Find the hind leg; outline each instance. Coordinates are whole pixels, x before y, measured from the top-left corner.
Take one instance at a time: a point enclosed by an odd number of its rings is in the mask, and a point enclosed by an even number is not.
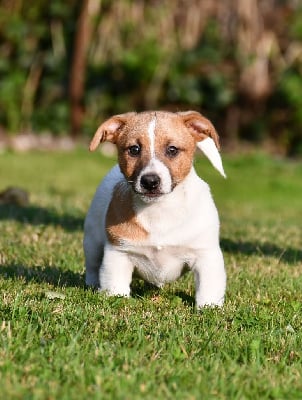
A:
[[[87,285],[91,287],[98,288],[100,287],[99,274],[100,267],[102,263],[104,250],[104,246],[98,243],[94,243],[86,237],[84,239],[84,252],[85,256],[86,274],[85,280]]]

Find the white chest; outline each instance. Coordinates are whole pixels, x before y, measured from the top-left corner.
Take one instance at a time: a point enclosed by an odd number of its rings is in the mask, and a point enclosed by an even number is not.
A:
[[[165,283],[174,281],[181,276],[185,269],[193,265],[195,261],[196,257],[195,251],[186,247],[178,246],[167,246],[163,247],[159,246],[155,247],[151,246],[137,246],[135,247],[126,247],[124,250],[129,256],[137,274],[145,280],[159,287],[163,286]]]

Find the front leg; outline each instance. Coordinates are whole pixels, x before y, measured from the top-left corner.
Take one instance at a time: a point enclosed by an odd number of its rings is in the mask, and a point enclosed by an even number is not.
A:
[[[222,306],[224,302],[224,298],[226,286],[226,276],[223,257],[222,253],[219,247],[202,252],[193,269],[195,274],[196,294],[196,304],[198,308],[209,305],[210,306]]]
[[[110,295],[117,296],[121,296],[130,297],[130,285],[132,280],[132,276],[134,267],[127,253],[121,252],[118,247],[112,245],[107,243],[104,249],[104,255],[100,270],[100,291],[105,291]]]

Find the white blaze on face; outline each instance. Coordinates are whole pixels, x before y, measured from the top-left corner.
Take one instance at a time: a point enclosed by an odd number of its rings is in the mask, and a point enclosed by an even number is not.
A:
[[[150,142],[150,149],[151,159],[155,158],[155,131],[156,121],[156,117],[153,117],[149,124],[148,129],[148,134]]]
[[[149,123],[147,131],[149,140],[150,150],[150,159],[147,165],[143,168],[138,177],[135,186],[137,192],[143,194],[147,191],[140,186],[141,178],[144,174],[153,174],[157,175],[160,179],[160,185],[158,189],[161,194],[165,194],[169,193],[172,189],[172,181],[169,170],[163,162],[157,159],[155,150],[156,144],[155,127],[156,129],[156,117],[155,115]]]

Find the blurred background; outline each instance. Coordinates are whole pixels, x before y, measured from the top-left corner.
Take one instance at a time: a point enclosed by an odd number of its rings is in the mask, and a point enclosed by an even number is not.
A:
[[[226,149],[233,150],[259,146],[266,151],[286,156],[302,157],[302,2],[298,0],[134,0],[65,0],[0,0],[0,136],[3,143],[24,134],[40,137],[46,134],[56,137],[65,137],[73,141],[92,136],[99,123],[110,115],[132,110],[165,109],[174,111],[192,109],[200,111],[213,121]]]

